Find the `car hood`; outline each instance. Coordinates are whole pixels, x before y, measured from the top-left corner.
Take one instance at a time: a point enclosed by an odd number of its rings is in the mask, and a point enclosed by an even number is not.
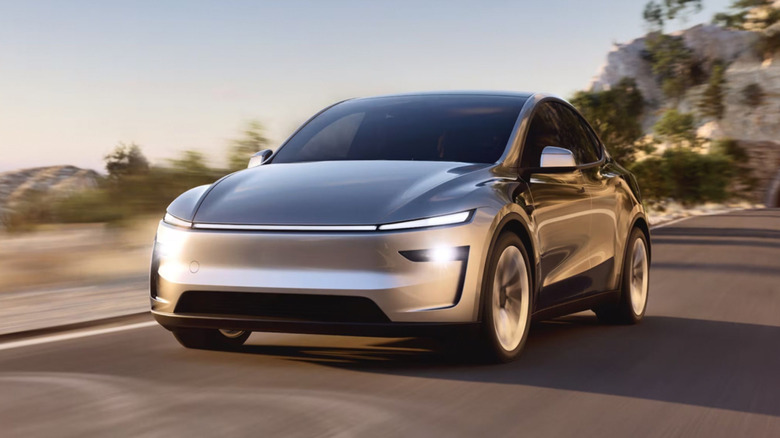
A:
[[[401,161],[328,161],[320,162],[267,164],[232,174],[215,184],[205,196],[195,214],[194,222],[203,223],[271,225],[371,225],[456,212],[451,209],[463,207],[463,196],[482,179],[482,173],[489,177],[491,165],[442,162]]]

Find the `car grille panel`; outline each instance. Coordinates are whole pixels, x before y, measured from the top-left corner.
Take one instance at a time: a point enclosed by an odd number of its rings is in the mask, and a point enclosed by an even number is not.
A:
[[[174,313],[212,316],[245,317],[285,321],[348,323],[386,323],[391,321],[372,300],[364,297],[266,293],[187,291],[179,298]]]

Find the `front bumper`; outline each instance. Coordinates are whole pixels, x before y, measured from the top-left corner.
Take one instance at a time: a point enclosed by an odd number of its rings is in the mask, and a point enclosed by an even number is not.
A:
[[[400,328],[403,324],[409,332],[426,331],[423,326],[471,323],[477,321],[480,286],[493,215],[477,209],[470,223],[417,230],[350,232],[272,232],[183,229],[161,222],[153,256],[151,298],[152,312],[164,327],[204,327],[315,333],[367,333],[373,330],[384,332],[383,326]],[[327,308],[320,307],[320,312],[308,310],[299,316],[288,304],[279,312],[264,313],[265,297],[271,295],[294,295],[302,300],[308,297],[349,297],[370,300],[385,317],[374,319],[329,315]],[[399,252],[468,246],[468,256],[463,260],[439,261],[412,261]],[[200,299],[199,306],[191,306],[187,299],[200,292],[215,300],[212,306]],[[230,300],[238,295],[252,311],[239,310],[221,301]],[[250,301],[257,294],[263,294],[261,305],[253,306]]]

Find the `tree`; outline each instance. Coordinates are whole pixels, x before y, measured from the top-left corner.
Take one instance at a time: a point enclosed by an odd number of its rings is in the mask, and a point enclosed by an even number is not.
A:
[[[729,13],[717,13],[713,18],[712,23],[719,26],[726,28],[738,29],[742,30],[747,15],[747,11],[739,11],[741,12]]]
[[[120,142],[111,153],[104,157],[106,170],[112,180],[119,180],[127,176],[147,173],[149,170],[149,165],[148,161],[137,144],[133,143],[128,144]]]
[[[604,143],[611,156],[621,164],[628,165],[634,162],[637,151],[641,149],[639,141],[643,134],[640,121],[644,108],[643,96],[636,86],[635,80],[631,78],[623,78],[617,85],[608,90],[587,92],[583,91],[577,92],[570,101],[592,125],[594,129]]]
[[[695,125],[695,119],[692,113],[682,113],[675,109],[668,109],[655,124],[653,129],[658,139],[668,143],[673,147],[679,148],[684,146],[695,147],[699,145],[700,141],[697,135]]]
[[[716,63],[713,67],[710,77],[708,86],[705,90],[699,103],[699,109],[704,117],[713,117],[719,120],[722,119],[725,111],[725,105],[723,101],[725,90],[724,86],[726,82],[724,75],[725,67],[720,63]]]
[[[717,13],[713,18],[713,23],[724,27],[745,30],[763,30],[780,20],[780,11],[774,7],[772,0],[735,0],[730,7],[730,12]]]
[[[652,29],[660,31],[662,30],[666,22],[679,18],[685,20],[689,14],[693,13],[700,12],[702,8],[702,0],[651,0],[645,6],[643,13],[644,20],[649,24]]]
[[[242,133],[242,137],[231,141],[228,152],[228,170],[232,172],[246,168],[250,157],[260,150],[268,148],[269,141],[264,132],[265,130],[262,124],[259,121],[253,120],[248,122]]]
[[[652,0],[645,5],[643,13],[643,18],[653,32],[646,38],[646,48],[653,72],[660,84],[665,96],[677,101],[684,96],[685,92],[696,81],[695,72],[696,65],[692,52],[685,44],[681,37],[667,35],[663,33],[665,22],[679,18],[685,21],[689,14],[701,11],[702,7],[702,0]]]
[[[686,46],[682,37],[666,35],[661,33],[655,33],[648,36],[646,40],[646,46],[653,73],[660,84],[665,96],[678,101],[683,97],[687,89],[697,81],[695,70],[697,66],[691,49]]]

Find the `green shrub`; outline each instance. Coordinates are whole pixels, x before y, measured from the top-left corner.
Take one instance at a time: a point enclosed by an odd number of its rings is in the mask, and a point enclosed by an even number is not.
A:
[[[710,77],[709,83],[704,92],[698,106],[702,115],[715,118],[719,120],[722,119],[725,111],[725,105],[723,101],[725,92],[725,85],[726,81],[724,76],[725,68],[722,64],[716,63],[713,67]]]
[[[664,161],[659,157],[651,156],[641,161],[634,163],[630,169],[637,179],[642,197],[648,204],[654,204],[669,197],[669,192],[665,174]]]
[[[701,154],[687,149],[673,148],[665,151],[663,155],[665,174],[669,192],[669,196],[685,205],[691,205],[706,202],[723,202],[729,198],[728,188],[732,178],[731,161],[728,157],[718,154]]]
[[[694,114],[688,113],[682,113],[675,109],[666,110],[655,124],[653,130],[658,140],[669,143],[672,147],[681,147],[685,146],[692,147],[699,146],[700,140],[697,136]]]
[[[75,193],[69,196],[56,200],[53,204],[53,219],[58,222],[67,223],[115,222],[119,220],[124,216],[125,212],[124,206],[119,202],[115,201],[107,190],[103,189],[91,189]]]
[[[670,199],[676,200],[684,205],[693,205],[708,202],[724,202],[732,196],[729,187],[734,177],[734,173],[732,169],[732,160],[727,156],[719,153],[701,154],[686,148],[670,148],[659,157],[652,157],[634,164],[631,169],[637,178],[643,198],[651,204]]]
[[[758,183],[749,164],[749,156],[746,150],[740,145],[738,141],[731,139],[723,139],[714,142],[711,148],[712,153],[728,157],[732,163],[732,172],[736,185],[732,193],[736,196],[752,191],[756,187]]]
[[[53,219],[52,201],[49,195],[43,191],[34,190],[26,192],[23,199],[15,201],[0,211],[0,220],[4,228],[10,232],[19,232],[30,231],[37,225],[43,223],[49,222]]]

